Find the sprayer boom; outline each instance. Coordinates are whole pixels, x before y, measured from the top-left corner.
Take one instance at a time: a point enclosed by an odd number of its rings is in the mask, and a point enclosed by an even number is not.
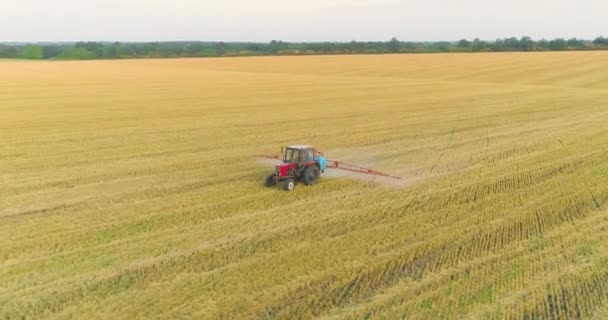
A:
[[[345,163],[340,161],[331,160],[327,159],[327,168],[337,169],[342,170],[354,172],[379,176],[396,179],[402,179],[399,177],[377,171],[372,169],[362,167]]]

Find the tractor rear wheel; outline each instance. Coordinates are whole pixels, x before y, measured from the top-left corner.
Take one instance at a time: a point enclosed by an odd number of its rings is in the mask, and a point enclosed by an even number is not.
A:
[[[305,184],[310,185],[316,184],[318,182],[320,174],[319,168],[315,165],[313,165],[308,167],[303,171],[302,178]]]
[[[265,186],[269,187],[274,185],[276,184],[276,180],[274,178],[274,174],[266,177],[264,183],[265,181]]]
[[[295,187],[295,180],[291,178],[287,178],[289,179],[284,180],[284,189],[288,191],[292,191]]]

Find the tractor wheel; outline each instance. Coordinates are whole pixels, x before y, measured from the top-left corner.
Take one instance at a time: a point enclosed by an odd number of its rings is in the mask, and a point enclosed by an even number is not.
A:
[[[292,191],[295,187],[296,184],[294,179],[290,178],[289,178],[285,180],[284,181],[284,189],[288,191]]]
[[[310,185],[316,184],[318,182],[320,174],[319,168],[315,165],[314,165],[307,167],[304,171],[302,175],[302,180],[303,180],[305,184]]]
[[[266,177],[264,183],[265,181],[265,186],[269,187],[274,185],[276,184],[276,180],[274,179],[274,175],[270,175]]]

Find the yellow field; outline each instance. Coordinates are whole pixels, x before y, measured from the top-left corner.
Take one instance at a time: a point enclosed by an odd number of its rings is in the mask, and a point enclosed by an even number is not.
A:
[[[597,318],[608,313],[608,236],[608,52],[570,53],[521,53],[283,57],[67,62],[0,62],[0,312],[1,318],[100,318],[119,319],[148,318],[429,318]],[[262,186],[262,179],[274,169],[254,158],[256,154],[276,154],[284,144],[313,144],[327,156],[405,177],[398,185],[347,178],[324,178],[314,187],[300,185],[292,192]]]

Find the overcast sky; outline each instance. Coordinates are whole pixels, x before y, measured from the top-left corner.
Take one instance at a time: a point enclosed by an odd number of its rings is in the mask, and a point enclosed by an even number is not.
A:
[[[321,41],[386,40],[394,36],[401,40],[454,40],[477,37],[487,40],[506,37],[527,35],[536,38],[573,37],[591,39],[603,34],[608,36],[608,0],[339,0],[170,0],[0,0],[0,41],[76,41],[80,40],[131,41],[197,40],[214,41],[268,41],[274,39],[289,41]]]

